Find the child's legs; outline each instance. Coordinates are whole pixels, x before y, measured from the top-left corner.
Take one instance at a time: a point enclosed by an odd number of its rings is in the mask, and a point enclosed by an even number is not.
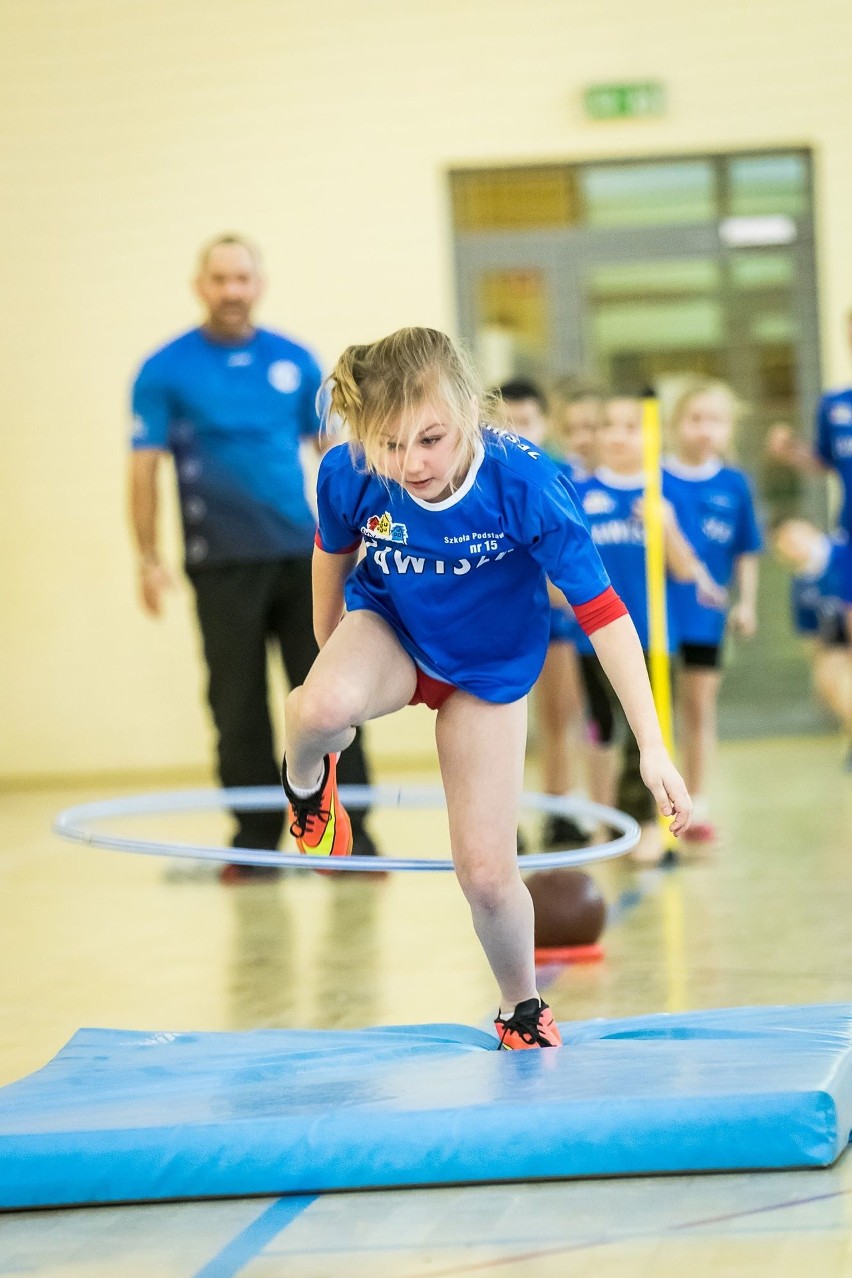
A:
[[[820,699],[838,720],[847,733],[852,733],[852,648],[846,646],[817,644],[813,656],[813,676],[816,689]]]
[[[579,658],[581,678],[586,698],[589,735],[587,755],[589,794],[592,801],[607,806],[613,806],[615,797],[617,753],[614,743],[617,700],[595,654],[581,654]]]
[[[355,727],[369,720],[395,711],[410,702],[416,686],[416,668],[389,625],[375,613],[360,610],[346,615],[320,652],[303,685],[290,693],[285,704],[285,725],[287,772],[291,784],[306,790],[318,782],[324,755],[344,750],[353,739]]]
[[[715,751],[717,732],[717,702],[722,672],[710,668],[685,666],[680,670],[679,683],[681,718],[683,729],[683,777],[689,792],[695,797],[705,793],[707,773]]]
[[[567,793],[572,787],[574,770],[572,766],[571,747],[575,742],[568,743],[571,726],[581,721],[583,707],[576,651],[570,643],[553,641],[548,648],[546,659],[535,688],[536,705],[540,744],[541,783],[544,793],[559,795]]]
[[[447,804],[453,857],[459,882],[470,906],[475,930],[500,988],[501,1010],[511,1013],[517,1004],[536,996],[534,953],[534,918],[532,901],[518,871],[516,836],[526,742],[526,699],[503,705],[487,703],[458,690],[437,711],[436,739]]]

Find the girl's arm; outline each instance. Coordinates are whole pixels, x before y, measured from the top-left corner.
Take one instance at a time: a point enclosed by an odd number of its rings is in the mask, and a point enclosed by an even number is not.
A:
[[[738,601],[731,610],[729,616],[729,624],[735,632],[746,638],[753,637],[757,630],[757,615],[756,611],[759,570],[759,556],[755,553],[746,553],[738,556],[735,562],[735,575],[738,593]]]
[[[628,616],[622,616],[591,633],[589,637],[604,670],[621,704],[640,749],[640,767],[643,780],[653,795],[662,814],[671,818],[670,827],[673,834],[679,835],[688,827],[691,816],[692,802],[682,779],[673,764],[665,747],[654,703],[642,648],[632,621]]]
[[[808,443],[796,437],[789,425],[780,423],[771,427],[767,434],[765,444],[767,455],[772,459],[790,468],[806,474],[816,474],[823,473],[828,469],[827,465]]]
[[[313,619],[314,631],[318,646],[322,648],[338,625],[344,613],[344,584],[358,561],[358,550],[340,554],[329,553],[315,546],[312,563]]]
[[[695,583],[699,600],[702,605],[722,610],[727,606],[728,592],[716,582],[681,530],[673,506],[668,502],[663,502],[664,524],[664,544],[667,567],[676,581]]]

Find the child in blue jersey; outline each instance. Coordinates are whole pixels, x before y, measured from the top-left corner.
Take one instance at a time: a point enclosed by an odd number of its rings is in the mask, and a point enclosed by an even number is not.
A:
[[[577,485],[590,477],[598,465],[599,435],[603,423],[605,396],[603,390],[593,383],[577,376],[566,376],[556,381],[551,394],[551,423],[550,452],[572,484]],[[552,668],[552,703],[562,713],[559,728],[565,754],[568,746],[566,730],[571,721],[585,721],[583,679],[580,670],[579,653],[582,631],[572,611],[556,605],[551,614],[551,642],[540,685]],[[589,798],[595,802],[607,805],[612,802],[614,782],[612,750],[598,748],[595,725],[593,720],[584,733],[593,737],[584,750]],[[567,670],[576,679],[581,706],[577,711],[575,697],[569,704],[560,690]],[[551,846],[560,846],[564,832],[556,823],[560,818],[555,818]],[[606,838],[609,832],[601,829],[599,837]]]
[[[576,788],[575,754],[582,737],[584,708],[575,643],[579,625],[560,592],[552,590],[549,643],[545,661],[535,686],[534,697],[537,728],[540,783],[543,793],[559,796],[566,795]],[[547,400],[538,386],[524,379],[514,379],[501,385],[499,391],[506,413],[507,425],[511,431],[539,447],[545,447],[550,426]],[[590,831],[569,817],[550,815],[543,822],[541,841],[545,848],[566,848],[585,844]],[[565,473],[572,479],[572,469],[565,464]]]
[[[758,555],[763,547],[750,482],[742,471],[726,463],[738,411],[737,401],[726,383],[712,379],[693,377],[682,382],[670,409],[669,430],[674,450],[664,463],[664,490],[686,537],[719,586],[736,589],[736,601],[727,613],[727,628],[743,638],[753,637],[757,628]],[[706,785],[708,771],[716,746],[716,714],[721,675],[721,648],[726,625],[726,613],[699,601],[694,584],[678,584],[672,590],[672,605],[681,661],[678,682],[684,773],[695,803],[695,819],[685,837],[689,842],[713,843],[718,832],[709,819]]]
[[[641,401],[630,396],[616,396],[606,401],[599,437],[600,464],[592,476],[577,484],[577,492],[594,541],[612,583],[633,619],[643,651],[649,648],[645,553],[645,533],[641,509],[644,487]],[[596,652],[586,635],[581,634],[578,646],[589,711],[597,748],[603,761],[598,763],[598,775],[613,778],[615,763],[613,745],[616,729],[616,706]],[[641,823],[643,838],[633,858],[644,863],[657,863],[663,854],[660,832],[640,774],[638,745],[628,730],[615,802]],[[667,506],[666,551],[669,570],[668,597],[670,647],[674,650],[676,639],[671,622],[673,578],[698,583],[702,591],[718,602],[722,593],[714,588],[707,572],[685,540]],[[613,802],[611,793],[603,801]]]
[[[781,521],[772,531],[772,545],[777,556],[793,574],[791,585],[791,609],[794,628],[809,643],[814,683],[817,695],[843,728],[847,747],[847,768],[852,768],[852,640],[841,592],[843,568],[848,549],[848,539],[843,531],[829,536],[804,519],[793,518]]]
[[[287,697],[284,780],[296,842],[306,853],[346,855],[348,818],[335,793],[335,757],[353,738],[354,726],[420,701],[437,710],[436,741],[446,797],[453,859],[480,940],[501,991],[496,1024],[502,1047],[517,1049],[557,1046],[560,1034],[535,984],[532,901],[517,871],[516,834],[525,753],[526,697],[544,661],[549,633],[548,577],[562,590],[589,634],[642,747],[642,775],[676,832],[689,824],[690,798],[665,749],[635,628],[612,589],[567,481],[538,449],[485,423],[476,377],[448,338],[435,330],[414,328],[344,352],[330,376],[330,412],[348,428],[351,442],[328,450],[318,478],[318,531],[314,562],[314,620],[320,652],[307,680]]]

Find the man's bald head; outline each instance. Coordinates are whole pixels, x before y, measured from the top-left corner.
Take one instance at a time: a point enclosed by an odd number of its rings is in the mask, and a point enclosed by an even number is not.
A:
[[[219,235],[207,243],[200,252],[195,287],[196,292],[206,310],[205,327],[214,335],[228,341],[236,341],[250,336],[253,330],[252,310],[262,294],[263,284],[259,252],[253,244],[241,235]]]

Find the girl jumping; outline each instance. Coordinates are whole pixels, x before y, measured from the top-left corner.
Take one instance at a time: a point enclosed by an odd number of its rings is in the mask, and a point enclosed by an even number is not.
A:
[[[410,328],[344,352],[329,378],[330,414],[347,427],[351,441],[327,451],[318,478],[318,530],[314,555],[314,624],[320,652],[306,680],[287,697],[284,787],[289,800],[291,829],[302,853],[348,855],[351,843],[349,819],[336,794],[336,759],[362,723],[422,701],[436,711],[437,752],[446,796],[453,860],[478,936],[501,992],[496,1023],[501,1048],[520,1049],[560,1046],[559,1032],[535,985],[532,900],[519,875],[516,840],[526,741],[526,698],[545,660],[549,626],[548,577],[565,593],[616,691],[640,746],[642,777],[677,835],[689,825],[689,794],[665,750],[636,630],[607,576],[566,478],[540,450],[494,425],[474,373],[446,335],[431,329]]]

